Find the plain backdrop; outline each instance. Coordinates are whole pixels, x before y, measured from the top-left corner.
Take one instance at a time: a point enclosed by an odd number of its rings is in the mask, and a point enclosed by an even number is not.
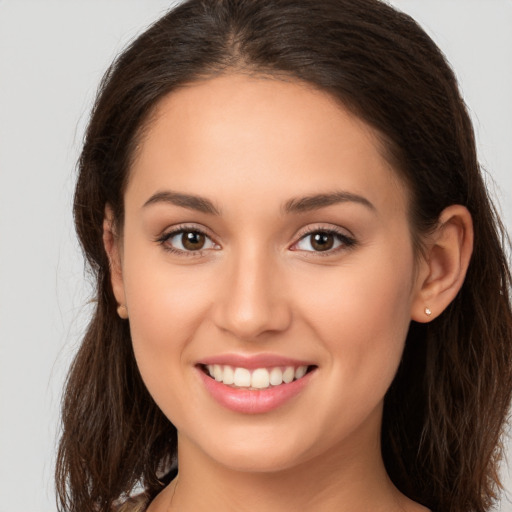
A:
[[[67,369],[78,344],[89,314],[87,303],[90,291],[80,252],[73,232],[71,207],[76,161],[96,87],[106,67],[125,44],[173,4],[168,0],[60,0],[0,0],[0,512],[54,512],[56,508],[52,478],[55,458],[60,395]],[[499,204],[510,232],[512,221],[512,0],[394,0],[394,4],[415,17],[439,44],[455,68],[475,123],[481,162],[493,178],[488,178],[489,187]],[[504,465],[503,473],[507,489],[512,490],[509,468]],[[500,506],[503,512],[512,512],[510,501],[504,497]]]

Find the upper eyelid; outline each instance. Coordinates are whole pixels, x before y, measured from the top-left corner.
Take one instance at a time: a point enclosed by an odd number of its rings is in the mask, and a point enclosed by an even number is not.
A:
[[[173,226],[169,227],[161,231],[161,233],[157,236],[157,240],[161,240],[163,238],[168,238],[181,232],[197,232],[203,234],[208,237],[215,241],[215,235],[206,227],[194,224],[180,224]]]
[[[297,241],[305,237],[314,233],[321,232],[326,232],[336,234],[350,238],[355,238],[351,231],[345,228],[344,228],[330,224],[315,224],[317,225],[308,226],[298,231],[296,237]]]

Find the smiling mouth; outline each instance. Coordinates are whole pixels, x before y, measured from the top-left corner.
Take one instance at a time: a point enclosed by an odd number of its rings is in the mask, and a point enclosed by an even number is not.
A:
[[[291,366],[249,369],[227,365],[211,364],[213,365],[199,365],[202,371],[207,375],[216,381],[236,389],[253,390],[263,390],[291,383],[291,382],[302,379],[306,374],[314,370],[317,366],[311,365]]]

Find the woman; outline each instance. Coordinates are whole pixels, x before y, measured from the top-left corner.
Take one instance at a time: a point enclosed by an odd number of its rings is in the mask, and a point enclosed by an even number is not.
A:
[[[510,399],[512,318],[509,296],[510,276],[502,245],[503,231],[482,183],[471,124],[452,73],[439,50],[414,21],[377,0],[290,1],[286,0],[190,0],[169,13],[138,38],[114,63],[102,83],[82,151],[75,201],[76,229],[98,282],[96,311],[70,373],[63,409],[63,430],[56,473],[62,510],[146,510],[150,512],[218,510],[329,510],[488,511],[498,490],[499,443]]]

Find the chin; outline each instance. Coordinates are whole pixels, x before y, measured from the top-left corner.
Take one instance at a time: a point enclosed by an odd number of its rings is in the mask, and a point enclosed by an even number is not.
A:
[[[276,435],[274,428],[264,436],[261,432],[257,433],[252,429],[243,428],[237,433],[229,433],[215,436],[208,441],[204,439],[202,443],[196,446],[211,460],[227,469],[240,472],[271,473],[287,470],[303,462],[305,458],[304,453],[311,450],[305,450],[305,446],[301,447],[300,436],[292,434],[287,436]]]
[[[253,451],[246,450],[238,452],[230,450],[222,454],[216,454],[215,458],[217,463],[232,471],[248,473],[273,473],[287,470],[296,466],[299,464],[296,453],[268,453],[271,451],[267,449],[265,454],[261,449]]]

